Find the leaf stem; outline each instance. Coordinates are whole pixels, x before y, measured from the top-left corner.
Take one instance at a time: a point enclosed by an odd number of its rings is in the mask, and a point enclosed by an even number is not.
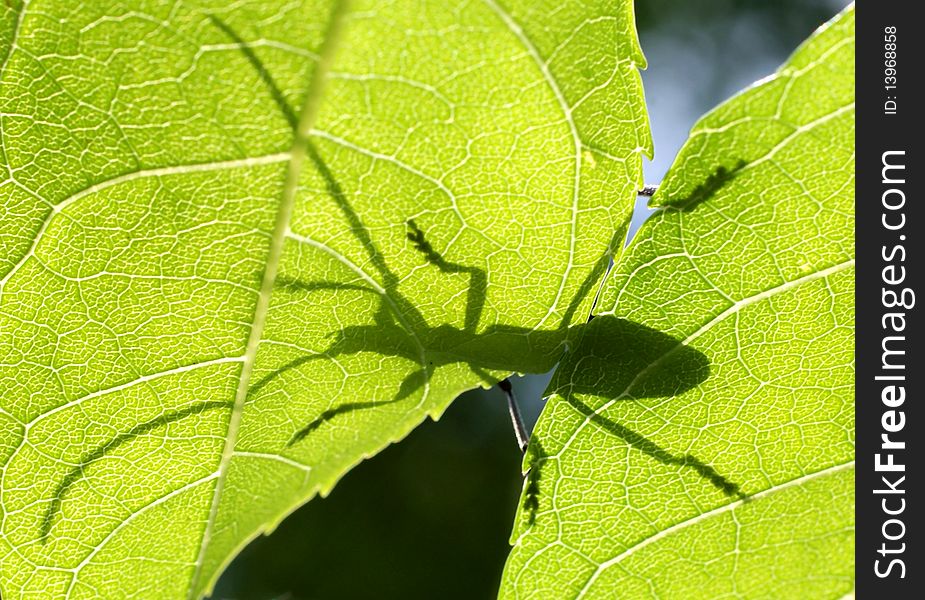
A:
[[[505,394],[507,398],[508,408],[512,423],[517,443],[522,453],[525,453],[528,445],[529,437],[515,396],[510,379],[506,378],[498,382],[498,386]]]

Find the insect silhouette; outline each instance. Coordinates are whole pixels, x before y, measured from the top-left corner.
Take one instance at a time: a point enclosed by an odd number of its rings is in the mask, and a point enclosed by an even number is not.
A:
[[[349,290],[378,295],[378,309],[369,324],[346,327],[335,333],[329,346],[321,352],[295,358],[256,381],[248,395],[254,397],[279,375],[314,361],[363,352],[402,357],[418,363],[419,367],[406,376],[391,398],[347,403],[323,411],[317,418],[293,433],[288,445],[296,444],[338,415],[401,401],[429,383],[438,367],[454,363],[465,363],[484,385],[497,384],[506,397],[518,447],[526,452],[527,434],[510,381],[497,372],[545,372],[552,368],[565,349],[578,343],[591,317],[575,318],[587,298],[600,284],[610,265],[613,252],[622,241],[622,232],[616,232],[606,250],[587,273],[552,328],[534,328],[493,323],[480,330],[480,323],[488,292],[488,279],[484,269],[447,260],[434,246],[419,223],[412,219],[405,221],[407,241],[425,262],[448,276],[461,275],[468,277],[463,328],[447,324],[431,326],[416,304],[408,299],[399,288],[400,277],[393,271],[314,140],[309,140],[306,151],[310,163],[324,183],[326,196],[334,202],[353,236],[363,249],[378,278],[378,288],[367,285],[318,280],[306,281],[282,276],[276,284],[291,291]],[[211,16],[214,25],[236,42],[290,125],[295,129],[297,117],[263,63],[234,30],[217,17]],[[635,331],[637,340],[645,340],[656,334],[653,330],[611,317],[607,318]],[[654,195],[657,186],[645,186],[639,195]]]
[[[287,446],[300,444],[328,422],[343,414],[403,401],[428,384],[439,367],[463,362],[484,385],[498,385],[506,396],[519,447],[529,455],[530,467],[523,505],[532,524],[540,505],[541,469],[548,457],[540,440],[528,440],[507,373],[545,372],[552,368],[567,349],[581,346],[583,361],[568,372],[558,369],[553,385],[567,405],[595,425],[661,462],[690,468],[726,494],[742,496],[739,487],[691,455],[673,454],[625,426],[612,422],[581,400],[585,396],[635,399],[674,396],[704,381],[710,373],[706,356],[659,331],[612,315],[582,318],[578,311],[588,308],[588,299],[599,287],[611,263],[612,252],[623,239],[619,231],[572,294],[554,327],[541,328],[495,323],[484,326],[481,322],[488,292],[488,276],[483,268],[448,260],[429,239],[424,226],[413,218],[403,223],[406,241],[424,264],[449,277],[466,277],[467,283],[463,327],[445,323],[430,325],[419,307],[399,290],[400,276],[393,271],[314,141],[310,139],[305,150],[310,164],[324,182],[325,196],[333,201],[376,273],[375,285],[278,277],[276,287],[307,295],[322,290],[350,291],[377,296],[376,310],[367,324],[349,326],[331,333],[329,345],[322,351],[294,358],[255,381],[247,393],[250,402],[281,375],[311,362],[364,352],[405,357],[418,365],[398,386],[391,398],[347,402],[327,409],[292,433]],[[68,491],[80,482],[95,463],[136,438],[174,422],[216,410],[231,410],[232,402],[204,401],[143,422],[85,453],[59,481],[39,525],[39,539],[45,544]],[[213,15],[212,24],[235,41],[294,130],[297,117],[262,62],[232,28]],[[721,168],[687,201],[680,202],[683,211],[703,202],[743,166],[737,163],[732,169]],[[655,193],[648,186],[641,195]]]
[[[316,418],[293,433],[288,445],[300,443],[325,423],[345,413],[372,408],[404,400],[429,383],[436,370],[445,365],[464,362],[484,385],[497,384],[506,397],[516,439],[521,451],[526,451],[528,438],[512,387],[504,374],[512,372],[546,372],[554,366],[567,347],[579,344],[589,326],[601,332],[616,327],[624,345],[605,344],[596,354],[611,357],[616,365],[622,360],[619,355],[643,356],[648,353],[637,351],[637,346],[662,347],[651,340],[678,342],[655,330],[610,316],[596,318],[592,326],[590,314],[577,318],[579,309],[588,307],[586,300],[600,285],[609,268],[614,250],[622,243],[622,231],[616,232],[609,244],[574,292],[554,327],[536,328],[495,323],[479,328],[488,293],[488,280],[485,269],[448,260],[430,241],[423,226],[414,219],[405,221],[407,241],[425,262],[447,276],[468,277],[463,328],[446,323],[432,326],[416,304],[408,299],[399,288],[400,277],[392,269],[314,140],[309,140],[306,151],[310,163],[324,183],[325,195],[334,202],[352,235],[366,254],[366,260],[376,272],[377,286],[321,280],[304,280],[282,276],[276,282],[280,288],[307,293],[323,290],[346,290],[377,295],[378,307],[369,324],[348,326],[333,333],[331,343],[323,351],[294,358],[255,382],[249,391],[249,397],[255,397],[279,375],[316,360],[331,360],[344,355],[373,352],[386,356],[401,356],[420,365],[405,377],[391,398],[345,403],[325,410]],[[213,15],[212,22],[239,45],[242,53],[254,68],[284,117],[295,129],[297,117],[262,62],[232,28]],[[705,359],[699,354],[695,373],[705,373]],[[646,186],[638,193],[649,197],[656,192],[656,186]],[[686,356],[694,351],[685,348],[681,354]]]
[[[430,381],[436,369],[448,364],[464,362],[485,385],[498,384],[506,396],[518,444],[522,450],[526,449],[527,436],[510,382],[492,372],[542,372],[551,368],[572,335],[569,325],[585,297],[591,290],[610,262],[609,255],[602,256],[580,287],[555,328],[543,330],[494,323],[480,329],[482,315],[487,295],[488,279],[484,269],[447,260],[430,242],[421,226],[412,218],[405,223],[407,241],[424,262],[446,275],[461,275],[467,279],[463,327],[457,327],[448,323],[432,326],[419,308],[398,289],[400,278],[390,267],[371,236],[362,218],[351,204],[342,187],[312,141],[307,150],[310,161],[325,183],[327,196],[334,201],[352,233],[366,253],[366,262],[376,270],[378,287],[321,280],[302,280],[284,277],[278,278],[277,285],[290,291],[349,290],[377,295],[378,307],[369,324],[348,326],[333,333],[331,343],[321,352],[296,358],[263,377],[252,386],[249,395],[254,396],[280,374],[318,360],[330,360],[340,356],[365,352],[404,357],[419,364],[418,368],[406,376],[391,399],[347,404],[324,412],[315,420],[293,434],[290,445],[300,441],[327,421],[346,412],[371,408],[407,398]],[[548,356],[538,369],[532,348],[546,349]]]

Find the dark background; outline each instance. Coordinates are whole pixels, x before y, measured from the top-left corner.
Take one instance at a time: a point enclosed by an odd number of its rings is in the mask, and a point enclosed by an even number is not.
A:
[[[395,599],[494,599],[508,551],[508,538],[521,487],[520,456],[499,390],[467,392],[453,404],[439,422],[426,421],[407,438],[349,472],[327,499],[315,498],[284,521],[270,536],[258,538],[238,556],[219,582],[213,597],[224,600]],[[638,0],[637,19],[641,42],[650,66],[643,75],[657,156],[646,168],[647,182],[659,182],[697,117],[748,84],[770,73],[817,27],[844,7],[844,0],[706,0],[700,1]],[[548,374],[518,379],[515,384],[531,425],[540,411]],[[647,212],[641,200],[633,224],[639,226]]]

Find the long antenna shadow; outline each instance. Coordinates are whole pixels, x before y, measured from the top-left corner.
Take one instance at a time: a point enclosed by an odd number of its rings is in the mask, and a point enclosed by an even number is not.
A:
[[[120,434],[82,457],[78,465],[72,468],[57,485],[42,520],[39,533],[42,543],[46,544],[55,516],[60,510],[61,504],[69,489],[83,478],[89,466],[126,443],[157,428],[182,419],[188,416],[220,408],[233,408],[233,402],[208,401],[195,404],[183,409],[165,414],[135,426],[127,432]],[[242,54],[246,58],[269,91],[274,102],[295,133],[298,123],[298,117],[271,75],[246,41],[242,38],[226,23],[214,14],[209,14],[208,19],[237,44]],[[329,180],[329,190],[337,192],[335,199],[346,200],[342,192],[312,145],[309,145],[308,153],[316,166],[323,166],[322,174]],[[359,225],[358,230],[366,231],[362,223],[347,204],[348,219],[352,214]],[[318,282],[316,289],[330,289],[330,284]],[[267,384],[266,378],[255,385],[262,386]],[[345,287],[338,283],[337,288]]]
[[[353,234],[362,245],[373,265],[382,278],[381,285],[394,300],[400,303],[403,309],[414,308],[396,291],[399,279],[388,266],[382,254],[371,237],[368,229],[359,215],[350,203],[342,187],[312,141],[308,142],[307,155],[325,182],[328,194],[334,201],[346,219]]]
[[[381,285],[392,303],[387,303],[383,300],[376,316],[376,328],[389,328],[400,337],[411,334],[396,325],[386,316],[389,310],[394,311],[397,322],[409,319],[414,323],[423,323],[424,319],[419,310],[398,291],[399,278],[390,268],[370,235],[369,230],[350,202],[347,195],[313,141],[309,139],[306,150],[309,160],[324,181],[327,194],[335,203],[346,220],[353,234],[363,247],[371,263],[381,278]],[[429,378],[432,371],[425,365],[406,377],[395,397],[386,401],[348,403],[326,411],[313,421],[294,434],[288,445],[293,445],[328,421],[339,415],[399,401],[412,393]],[[270,73],[246,42],[226,23],[214,15],[210,15],[211,21],[240,46],[240,50],[256,71],[289,124],[295,130],[298,119]],[[369,349],[362,344],[363,335],[351,336],[345,331],[322,353],[295,358],[263,377],[252,386],[248,395],[253,397],[276,377],[312,361]],[[484,303],[486,286],[484,273],[477,269],[463,267],[444,261],[434,252],[427,253],[424,249],[431,246],[421,237],[417,240],[408,234],[417,247],[445,272],[469,272],[473,283],[470,295],[467,312],[467,328],[475,329],[481,307]],[[281,286],[308,292],[319,290],[352,290],[380,294],[377,290],[363,286],[320,281],[302,282],[283,277],[278,282]],[[420,358],[410,349],[398,344],[392,346],[392,354],[400,354],[417,362]]]
[[[214,14],[207,15],[211,22],[222,31],[238,45],[241,52],[248,60],[271,94],[274,101],[289,124],[291,129],[295,132],[298,122],[298,117],[293,109],[286,100],[284,95],[260,59],[256,55],[245,40],[240,37],[235,30]]]
[[[349,223],[351,230],[366,250],[374,266],[383,278],[383,288],[393,291],[398,282],[398,278],[389,268],[369,235],[368,230],[360,217],[350,204],[340,184],[312,141],[308,141],[307,154],[314,166],[325,181],[328,194],[333,198]],[[214,14],[208,15],[212,22],[238,45],[241,52],[248,60],[270,93],[274,102],[293,130],[297,129],[298,117],[272,76],[260,59],[243,39],[226,23]]]

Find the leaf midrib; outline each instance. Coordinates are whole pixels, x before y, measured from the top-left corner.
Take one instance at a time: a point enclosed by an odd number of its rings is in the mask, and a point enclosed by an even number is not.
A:
[[[217,516],[230,462],[233,456],[259,346],[262,338],[278,268],[295,203],[302,166],[308,154],[309,135],[316,119],[327,72],[336,48],[344,14],[346,10],[347,0],[339,0],[333,5],[318,54],[319,58],[306,88],[306,94],[295,129],[286,180],[277,212],[261,285],[243,360],[237,389],[225,439],[225,443],[216,474],[216,480],[208,517],[203,531],[198,554],[186,596],[191,600],[196,598],[213,529]]]

